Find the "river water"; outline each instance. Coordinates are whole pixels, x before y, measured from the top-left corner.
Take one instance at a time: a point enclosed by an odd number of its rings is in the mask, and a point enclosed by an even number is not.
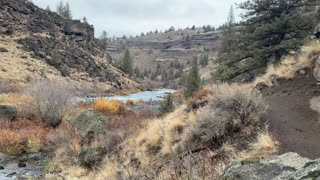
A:
[[[137,101],[141,100],[146,102],[149,101],[158,101],[163,100],[163,99],[168,93],[172,93],[176,92],[176,90],[170,89],[158,89],[160,90],[150,91],[144,91],[128,95],[123,96],[119,95],[108,97],[104,97],[104,99],[111,101],[111,100],[128,101],[128,100]],[[81,100],[90,101],[94,101],[94,98],[80,98]]]

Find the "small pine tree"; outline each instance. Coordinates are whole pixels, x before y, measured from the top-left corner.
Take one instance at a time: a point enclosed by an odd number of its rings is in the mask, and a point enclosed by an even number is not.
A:
[[[82,20],[84,23],[87,23],[87,18],[84,16]]]
[[[61,0],[58,5],[57,4],[56,11],[57,13],[62,16],[64,11],[64,4],[62,0]]]
[[[174,111],[175,107],[174,108],[173,98],[172,94],[168,94],[165,98],[165,100],[160,103],[160,113],[162,114],[166,114]]]
[[[71,10],[69,4],[70,3],[66,3],[66,5],[64,7],[64,11],[63,16],[68,19],[72,19],[72,15]]]
[[[47,4],[46,11],[51,11],[49,4],[48,6]]]
[[[61,75],[64,77],[66,77],[70,76],[70,72],[67,66],[65,65],[63,65],[60,69]]]
[[[186,80],[186,89],[184,95],[187,98],[192,96],[194,92],[198,90],[200,86],[201,80],[199,75],[198,62],[197,57],[194,57],[193,61],[192,62],[192,66]]]
[[[54,49],[52,52],[51,59],[48,59],[48,64],[57,68],[59,68],[61,64],[61,58],[59,53],[58,50]]]
[[[101,47],[100,47],[103,52],[105,52],[107,48],[108,41],[107,32],[104,30],[102,33],[102,34],[99,39],[101,44]]]
[[[57,6],[56,11],[60,16],[62,16],[67,19],[72,19],[72,13],[68,2],[67,4],[66,2],[65,6],[62,0],[61,0]]]
[[[137,67],[135,67],[134,72],[135,77],[137,78],[141,78],[142,76],[140,69]]]
[[[133,71],[132,64],[132,59],[130,53],[131,52],[127,49],[125,52],[125,53],[122,60],[121,67],[124,72],[130,75],[132,75]]]

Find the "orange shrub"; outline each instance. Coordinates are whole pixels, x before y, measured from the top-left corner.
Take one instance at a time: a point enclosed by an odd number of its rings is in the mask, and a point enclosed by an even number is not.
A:
[[[213,93],[210,91],[208,87],[205,87],[203,88],[195,93],[194,93],[192,97],[188,99],[186,103],[187,103],[188,107],[194,109],[199,109],[197,108],[202,107],[208,103],[207,97],[209,97],[207,96]]]
[[[103,99],[99,99],[98,101],[97,99],[93,105],[94,109],[95,109],[103,113],[111,114],[112,115],[119,114],[120,110],[121,103],[120,102],[115,100],[111,101],[108,101]]]
[[[33,153],[38,152],[43,146],[46,137],[47,131],[43,123],[39,122],[35,122],[26,120],[17,120],[12,122],[6,121],[0,122],[0,152],[11,155],[19,155],[24,152]]]
[[[0,135],[1,133],[0,140],[0,152],[2,152],[9,155],[18,155],[22,153],[24,148],[22,144],[22,137],[21,133],[15,131],[9,130],[0,130]]]

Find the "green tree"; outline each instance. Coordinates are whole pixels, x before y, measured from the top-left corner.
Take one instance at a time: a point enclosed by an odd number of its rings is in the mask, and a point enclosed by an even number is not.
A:
[[[130,75],[134,74],[133,73],[132,60],[131,54],[130,56],[130,51],[127,49],[125,52],[125,53],[122,60],[121,67],[124,72]]]
[[[64,11],[63,16],[68,19],[72,19],[72,14],[68,1],[64,7]]]
[[[56,11],[60,16],[62,16],[67,19],[72,19],[72,13],[70,8],[69,3],[64,4],[62,0],[61,0],[57,6]]]
[[[263,72],[269,63],[277,63],[286,55],[293,51],[297,51],[305,42],[304,41],[312,32],[314,24],[311,15],[300,13],[305,4],[304,0],[248,0],[239,4],[239,8],[245,11],[243,17],[245,21],[237,29],[238,33],[234,38],[232,46],[225,45],[223,52],[218,59],[220,63],[218,69],[214,75],[214,79],[224,81],[237,80],[243,74],[247,72]]]
[[[104,30],[99,38],[100,42],[100,47],[103,52],[105,52],[107,48],[108,40],[108,35],[106,31]]]
[[[57,6],[56,11],[58,14],[62,16],[64,12],[64,4],[62,0],[61,0]]]
[[[174,111],[175,107],[173,101],[173,97],[171,93],[167,95],[163,101],[161,101],[160,105],[160,109],[159,109],[161,114],[166,114]]]
[[[87,18],[84,16],[82,20],[84,23],[87,23]]]
[[[200,64],[202,67],[206,67],[207,66],[209,61],[209,57],[208,54],[202,54],[200,57]]]
[[[52,58],[48,59],[48,64],[57,68],[59,68],[61,64],[62,63],[60,54],[59,54],[58,50],[54,49],[51,53],[51,57]]]
[[[140,69],[137,67],[135,67],[134,70],[134,74],[136,78],[140,78],[144,75],[142,75]]]
[[[184,93],[184,96],[187,98],[193,95],[193,93],[199,89],[201,81],[199,74],[198,64],[198,60],[197,57],[194,57],[192,62],[192,66],[186,80],[186,89]]]
[[[228,17],[228,20],[223,29],[222,36],[221,44],[221,48],[219,49],[219,53],[221,54],[230,52],[236,48],[237,40],[235,26],[235,21],[233,5],[232,7],[231,5]]]
[[[48,6],[47,4],[46,11],[51,11],[49,4]]]

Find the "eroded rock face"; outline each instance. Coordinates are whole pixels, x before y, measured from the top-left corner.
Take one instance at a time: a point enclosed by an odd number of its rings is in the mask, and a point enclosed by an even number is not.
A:
[[[52,57],[53,50],[57,50],[59,53],[60,61],[55,66],[59,71],[62,67],[66,67],[77,70],[77,72],[83,72],[88,73],[89,76],[103,82],[109,81],[112,82],[117,82],[120,77],[118,77],[112,72],[108,66],[111,62],[111,58],[105,51],[101,49],[101,42],[94,37],[94,30],[93,26],[87,23],[83,23],[78,20],[72,20],[61,17],[56,13],[39,8],[32,3],[26,0],[0,0],[0,35],[17,37],[23,35],[17,42],[22,45],[24,50],[31,53],[33,57],[48,63]]]
[[[84,143],[89,144],[90,144],[93,139],[102,135],[105,135],[108,127],[110,123],[110,119],[100,112],[93,109],[89,109],[73,117],[68,120],[72,126],[76,127]]]
[[[12,120],[16,118],[17,114],[17,108],[15,106],[9,105],[0,104],[0,121],[3,120]]]
[[[302,157],[296,153],[288,153],[281,155],[272,157],[264,160],[249,162],[244,162],[236,161],[227,166],[224,172],[223,178],[229,180],[267,180],[290,179],[294,180],[311,179],[315,179],[320,178],[320,159],[316,160],[311,160],[307,158]]]

